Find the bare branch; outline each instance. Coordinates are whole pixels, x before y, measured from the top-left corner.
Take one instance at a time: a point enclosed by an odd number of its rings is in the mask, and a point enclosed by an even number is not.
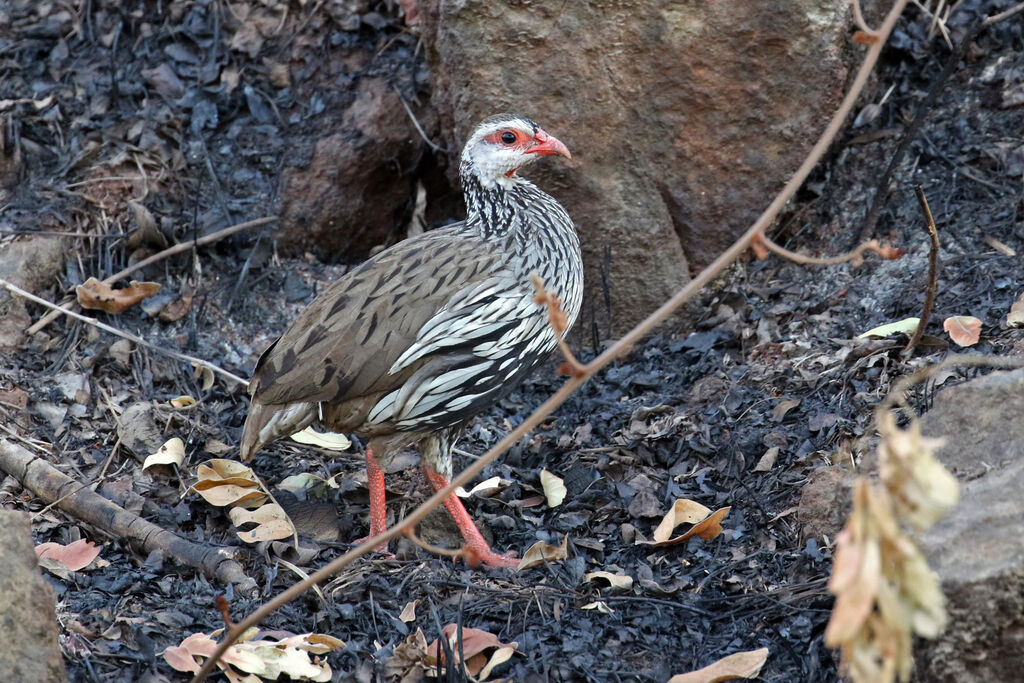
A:
[[[221,376],[248,387],[248,381],[207,361],[188,355],[179,353],[151,343],[133,334],[118,329],[94,319],[58,305],[36,296],[5,280],[0,277],[0,285],[20,296],[43,306],[57,311],[57,315],[64,314],[97,328],[126,339],[159,353],[188,362],[196,366],[205,367]]]
[[[303,581],[292,586],[251,614],[229,631],[193,679],[191,683],[201,683],[213,669],[221,655],[248,628],[260,622],[279,607],[301,595],[307,588],[324,580],[382,544],[393,540],[418,523],[434,508],[441,504],[459,486],[463,486],[545,419],[593,374],[634,346],[636,342],[669,316],[676,309],[691,298],[748,249],[755,236],[763,232],[803,183],[822,157],[841,128],[869,77],[885,43],[908,0],[896,0],[878,31],[879,39],[871,44],[848,93],[823,133],[802,164],[776,198],[748,230],[718,258],[654,312],[591,362],[583,366],[584,375],[570,377],[561,388],[492,448],[394,526],[329,563]]]
[[[938,260],[940,245],[934,220],[926,197],[922,188],[919,184],[915,189],[917,197],[921,205],[926,221],[926,228],[931,241],[929,253],[929,266],[928,279],[925,292],[925,299],[918,325],[904,352],[906,354],[911,353],[922,337],[932,312],[937,290]]]
[[[882,259],[894,259],[902,255],[903,251],[897,248],[882,245],[876,240],[871,240],[860,245],[850,252],[832,257],[812,257],[800,254],[786,249],[773,241],[765,235],[757,235],[752,246],[761,245],[767,250],[801,265],[828,265],[851,262],[855,265],[860,265],[863,260],[863,252],[872,251],[878,254]]]
[[[104,284],[111,285],[123,278],[149,265],[193,248],[218,241],[238,232],[262,226],[277,220],[277,216],[268,216],[237,224],[194,240],[180,243],[151,256],[103,280]],[[74,298],[67,298],[59,306],[28,328],[27,333],[32,335],[42,330],[51,322],[69,310],[67,306],[74,305]]]

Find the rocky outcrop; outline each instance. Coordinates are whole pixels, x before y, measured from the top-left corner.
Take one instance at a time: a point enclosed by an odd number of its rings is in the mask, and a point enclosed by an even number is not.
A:
[[[286,160],[281,183],[281,225],[276,237],[286,251],[311,251],[322,257],[365,258],[371,249],[395,238],[411,211],[416,192],[416,170],[427,147],[395,91],[382,78],[365,78],[360,81],[354,102],[338,116],[324,115],[322,129],[332,131],[322,138],[314,131],[305,142],[294,140],[297,147]],[[426,125],[430,126],[428,114],[422,113]],[[311,148],[301,153],[303,144]]]
[[[1024,370],[991,375],[939,392],[932,409],[922,419],[922,431],[926,436],[946,438],[938,457],[958,478],[961,488],[961,500],[957,507],[922,539],[931,567],[939,574],[948,603],[949,626],[935,642],[922,642],[914,657],[919,681],[970,683],[1019,680],[1024,664],[1024,541],[1021,530],[1024,519],[1024,411]]]
[[[26,513],[0,510],[0,584],[0,681],[31,681],[41,683],[58,683],[67,681],[58,638],[60,631],[55,615],[54,592],[40,573],[32,542],[31,528]]]
[[[453,161],[470,129],[482,116],[509,109],[532,117],[565,142],[574,155],[574,165],[550,164],[529,173],[569,209],[583,236],[591,303],[583,311],[605,311],[603,288],[609,286],[615,331],[620,331],[654,309],[689,278],[690,270],[708,263],[756,217],[805,156],[839,102],[847,75],[841,54],[846,35],[848,4],[831,0],[788,0],[771,4],[741,1],[681,3],[668,0],[568,3],[561,0],[509,3],[474,0],[420,0],[417,8],[432,70],[433,98]],[[601,276],[607,249],[611,263]]]

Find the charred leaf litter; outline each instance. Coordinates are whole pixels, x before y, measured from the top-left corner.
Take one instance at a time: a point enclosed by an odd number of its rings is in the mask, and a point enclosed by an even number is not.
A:
[[[895,378],[948,351],[936,346],[906,362],[897,343],[867,349],[848,340],[878,324],[920,314],[928,247],[912,186],[921,182],[932,201],[944,250],[935,318],[969,313],[986,321],[980,352],[1018,353],[1021,335],[998,324],[1019,291],[1024,265],[988,245],[991,238],[1018,249],[1024,246],[1021,198],[1023,108],[1013,95],[1024,77],[1021,21],[1008,21],[981,34],[946,86],[901,166],[875,235],[907,250],[901,260],[806,269],[774,258],[737,265],[687,311],[687,323],[662,330],[593,380],[485,473],[516,482],[495,499],[474,499],[469,508],[500,549],[522,551],[538,539],[557,545],[568,533],[571,559],[520,573],[474,571],[400,543],[394,560],[371,555],[324,586],[324,600],[309,592],[268,619],[264,627],[333,634],[348,645],[329,659],[339,680],[384,680],[384,662],[417,626],[432,640],[441,624],[458,622],[518,643],[518,653],[497,672],[513,680],[662,681],[736,651],[769,648],[763,681],[837,680],[835,656],[821,642],[831,600],[825,589],[832,554],[824,538],[805,538],[797,508],[808,474],[870,436],[871,410]],[[138,128],[132,139],[159,178],[146,203],[174,241],[273,211],[273,190],[289,135],[278,114],[299,109],[293,90],[277,89],[218,99],[201,83],[217,30],[205,5],[170,2],[167,16],[102,7],[83,19],[57,7],[15,2],[6,10],[19,37],[5,46],[0,98],[43,97],[74,85],[83,91],[71,111],[19,109],[20,132],[34,159],[2,214],[3,227],[45,231],[82,229],[97,236],[72,242],[59,280],[64,287],[93,275],[104,277],[125,266],[130,252],[118,235],[134,226],[128,214],[96,219],[96,206],[125,207],[132,185],[102,182],[88,194],[63,189],[68,180],[116,173],[117,163],[96,167],[98,131]],[[202,399],[192,410],[149,412],[162,437],[182,436],[193,466],[237,440],[247,405],[243,392],[218,381],[205,393],[188,367],[141,348],[128,355],[114,338],[64,320],[1,362],[0,389],[32,388],[28,411],[2,413],[6,424],[53,446],[53,463],[83,483],[102,477],[101,494],[192,541],[241,547],[224,513],[182,493],[176,479],[142,477],[131,426],[122,432],[121,452],[105,467],[119,434],[107,405],[162,404],[183,393]],[[178,680],[157,653],[193,633],[221,627],[214,596],[224,593],[237,619],[299,579],[261,547],[239,548],[260,595],[243,596],[153,554],[145,557],[52,509],[33,521],[37,541],[103,540],[108,567],[51,582],[57,592],[66,660],[73,681]],[[138,278],[160,280],[174,295],[192,294],[189,312],[171,323],[136,309],[104,320],[155,342],[212,360],[246,377],[260,351],[314,294],[346,268],[309,259],[272,260],[272,237],[242,235],[150,268]],[[876,101],[890,85],[894,91],[875,119],[847,131],[780,224],[778,240],[806,253],[835,254],[853,245],[875,184],[909,118],[950,53],[943,40],[927,38],[928,18],[910,8],[880,66]],[[271,484],[294,472],[353,473],[318,509],[337,532],[333,541],[303,541],[320,549],[306,569],[321,566],[367,531],[365,478],[358,449],[334,458],[308,447],[279,443],[256,456],[255,470]],[[378,54],[360,74],[383,73],[410,96],[427,94],[415,40],[400,30],[393,10],[367,2],[362,20],[320,29],[329,41]],[[677,497],[732,509],[717,540],[661,548],[639,546]],[[459,447],[481,454],[561,384],[551,365],[477,421]],[[404,514],[429,492],[410,459],[389,481],[389,514]],[[155,78],[179,96],[145,112],[135,110],[145,70],[160,68]],[[522,504],[539,493],[542,467],[564,478],[569,493],[561,507]],[[962,2],[949,24],[955,41],[973,21],[1010,3]],[[593,570],[621,571],[635,579],[630,591],[615,593],[582,577]],[[5,505],[37,513],[43,506],[4,482]],[[423,539],[441,543],[452,536],[440,514],[422,527]],[[413,625],[396,617],[412,599],[422,606]],[[215,152],[229,138],[242,151],[233,159]],[[778,458],[766,472],[753,469],[772,447]],[[319,94],[302,105],[311,116],[327,105]],[[109,87],[111,58],[121,67],[115,93]],[[580,609],[600,599],[612,613]],[[589,344],[576,344],[584,361],[595,353]],[[74,20],[86,22],[72,38],[68,28]]]

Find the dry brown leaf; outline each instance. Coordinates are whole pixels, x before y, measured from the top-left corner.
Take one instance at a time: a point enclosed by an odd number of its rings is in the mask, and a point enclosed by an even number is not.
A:
[[[228,512],[231,521],[237,528],[249,524],[256,524],[255,528],[245,531],[236,531],[239,538],[248,543],[255,543],[280,539],[292,536],[295,532],[294,527],[286,512],[278,504],[270,503],[253,510],[249,510],[241,507],[233,507]]]
[[[311,660],[309,654],[324,654],[345,646],[341,640],[322,634],[308,634],[286,637],[279,640],[253,639],[258,632],[251,628],[235,643],[226,650],[216,665],[233,681],[278,680],[283,675],[289,678],[321,682],[331,681],[332,677],[330,666],[318,658]],[[193,634],[185,638],[180,645],[166,648],[161,654],[171,667],[177,670],[194,673],[199,671],[199,663],[195,657],[210,657],[218,645],[212,636],[218,636],[222,631],[216,631],[209,636],[204,633]],[[250,676],[240,676],[237,671],[243,672]]]
[[[981,326],[981,322],[978,318],[971,316],[953,316],[946,319],[943,324],[944,329],[958,346],[967,347],[977,344],[980,338]]]
[[[98,557],[100,550],[93,542],[81,539],[70,544],[66,545],[53,542],[44,543],[36,546],[35,550],[37,557],[41,560],[47,559],[60,564],[69,571],[79,571],[87,567]]]
[[[714,683],[743,678],[754,678],[758,676],[768,656],[769,652],[767,648],[762,648],[757,650],[735,653],[697,671],[673,676],[668,683]]]
[[[688,499],[680,499],[675,501],[672,508],[653,533],[653,541],[637,540],[634,544],[653,545],[658,546],[682,543],[694,536],[698,536],[704,540],[712,540],[722,532],[721,521],[727,515],[731,508],[727,507],[711,512],[709,508]],[[685,523],[695,524],[692,528],[680,536],[670,537],[676,526]]]
[[[568,537],[566,534],[560,546],[555,546],[539,541],[530,547],[524,555],[517,568],[519,570],[534,567],[546,563],[566,559],[568,555],[567,550]]]
[[[771,447],[761,457],[753,469],[754,472],[767,472],[771,470],[775,463],[778,455],[780,451],[780,447]]]
[[[131,281],[128,287],[120,289],[115,289],[91,276],[86,282],[76,287],[76,296],[79,304],[86,309],[101,310],[111,314],[117,314],[158,292],[161,287],[160,283]]]
[[[156,453],[147,456],[143,464],[143,471],[145,472],[149,469],[156,466],[168,466],[170,465],[181,466],[184,460],[185,455],[184,444],[181,438],[175,437],[165,442]]]
[[[593,581],[596,579],[601,579],[608,582],[611,590],[629,590],[633,584],[632,576],[615,574],[605,571],[595,571],[584,575],[584,581]]]
[[[551,473],[546,470],[541,470],[540,475],[540,480],[548,507],[553,508],[559,506],[563,501],[567,493],[567,490],[562,479]]]
[[[465,668],[468,673],[479,681],[486,680],[494,667],[510,658],[518,646],[518,642],[503,643],[493,634],[479,629],[462,627],[462,652],[465,658]],[[453,651],[458,657],[459,650],[457,625],[448,623],[442,631]],[[435,640],[427,648],[426,663],[433,668],[439,664],[440,644]],[[492,648],[496,649],[490,656],[485,653]]]
[[[1024,293],[1011,305],[1010,311],[1007,317],[1007,325],[1011,327],[1024,327]]]
[[[399,620],[405,623],[409,623],[415,621],[416,617],[416,612],[417,600],[414,600],[407,603],[399,616]]]
[[[788,412],[800,405],[802,399],[783,399],[773,409],[771,419],[775,422],[782,422]]]
[[[215,378],[212,369],[207,366],[194,364],[194,370],[193,377],[196,379],[201,379],[201,390],[205,392],[210,390],[214,383]]]
[[[260,483],[254,472],[244,464],[236,461],[224,459],[212,459],[198,466],[197,471],[198,481],[189,488],[202,496],[207,502],[215,506],[242,505],[249,507],[257,507],[265,502],[267,497],[260,489]]]

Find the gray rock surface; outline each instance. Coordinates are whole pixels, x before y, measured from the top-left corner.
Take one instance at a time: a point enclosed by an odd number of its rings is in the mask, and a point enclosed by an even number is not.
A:
[[[938,456],[945,466],[954,472],[961,484],[961,501],[952,513],[922,538],[931,567],[939,573],[948,602],[950,624],[937,641],[920,643],[915,656],[918,680],[966,683],[1022,680],[1024,673],[1024,474],[1024,370],[993,374],[938,392],[932,409],[922,418],[923,434],[947,439]]]
[[[575,162],[539,164],[527,174],[567,206],[581,232],[592,306],[584,306],[584,325],[591,310],[602,321],[605,309],[601,267],[608,249],[612,328],[619,332],[649,313],[690,278],[690,270],[709,263],[758,215],[804,158],[840,101],[847,74],[842,55],[847,39],[848,3],[826,0],[690,2],[623,0],[615,2],[567,2],[555,0],[510,3],[473,0],[420,0],[418,10],[431,68],[432,96],[452,156],[451,173],[461,144],[480,117],[508,109],[530,116],[568,145]]]
[[[0,588],[0,681],[43,683],[59,683],[67,680],[58,639],[60,630],[55,615],[54,591],[41,575],[34,550],[28,516],[20,512],[0,510]]]

